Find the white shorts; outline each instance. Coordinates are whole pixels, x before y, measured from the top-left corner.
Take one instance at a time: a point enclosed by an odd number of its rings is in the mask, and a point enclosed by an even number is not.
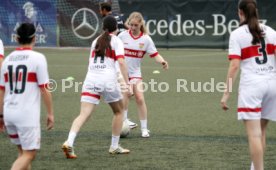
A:
[[[40,127],[19,127],[12,125],[7,125],[6,128],[8,134],[12,143],[16,145],[21,145],[22,149],[25,150],[35,150],[40,149],[41,131]]]
[[[129,83],[132,84],[136,84],[141,81],[142,81],[142,77],[130,77],[129,79]]]
[[[121,93],[120,86],[118,82],[106,83],[102,84],[96,83],[94,83],[88,80],[86,80],[83,85],[82,90],[81,98],[81,102],[86,102],[95,104],[99,104],[100,100],[100,97],[103,96],[106,103],[111,103],[116,102],[122,99],[123,97]]]
[[[244,86],[241,85],[239,89],[238,106],[238,119],[241,120],[254,120],[265,119],[269,120],[276,121],[276,89],[275,91],[276,84],[276,80],[267,80],[260,83]]]

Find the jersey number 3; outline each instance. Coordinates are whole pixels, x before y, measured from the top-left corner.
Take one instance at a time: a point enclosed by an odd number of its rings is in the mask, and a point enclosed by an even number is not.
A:
[[[15,76],[13,73],[13,65],[9,65],[8,68],[8,77],[10,89],[10,93],[21,94],[25,91],[26,81],[27,72],[27,68],[26,65],[18,65],[15,70]],[[21,82],[21,85],[19,89],[18,85],[19,87],[19,82]],[[15,81],[15,83],[12,82]]]
[[[262,46],[258,49],[261,54],[262,54],[263,58],[264,59],[261,59],[258,57],[255,58],[256,63],[259,64],[263,64],[267,63],[267,57],[266,46],[264,38],[262,38],[260,39],[261,45]]]

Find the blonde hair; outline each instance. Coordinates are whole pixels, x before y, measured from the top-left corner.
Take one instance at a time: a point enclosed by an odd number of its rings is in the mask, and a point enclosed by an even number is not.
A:
[[[140,28],[140,31],[144,33],[144,34],[148,34],[146,33],[148,32],[145,25],[145,21],[141,13],[139,12],[132,12],[128,18],[126,22],[129,26],[129,22],[133,19],[139,20],[137,21],[143,24],[141,26]]]

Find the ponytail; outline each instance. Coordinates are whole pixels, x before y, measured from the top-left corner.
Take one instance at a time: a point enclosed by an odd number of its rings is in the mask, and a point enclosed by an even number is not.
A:
[[[259,25],[257,7],[257,5],[255,0],[240,0],[239,5],[239,9],[243,11],[245,17],[245,21],[240,24],[240,26],[246,24],[248,25],[249,29],[250,32],[253,38],[252,43],[254,45],[258,43],[260,43],[260,39],[262,38],[262,31]]]
[[[108,31],[104,31],[104,32],[98,39],[96,43],[95,52],[96,56],[100,56],[104,57],[106,53],[106,51],[111,51],[111,46],[110,44],[111,40],[111,36],[110,36]]]

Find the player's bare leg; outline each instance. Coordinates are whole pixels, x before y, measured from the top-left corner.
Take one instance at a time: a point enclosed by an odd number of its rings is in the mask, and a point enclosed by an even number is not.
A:
[[[80,129],[84,124],[90,117],[92,112],[93,112],[95,108],[95,104],[85,102],[81,102],[81,108],[79,116],[74,120],[70,130],[70,132],[73,132],[78,133]]]
[[[125,154],[131,152],[127,149],[122,148],[119,144],[120,135],[123,123],[123,110],[124,108],[123,101],[121,100],[117,102],[109,103],[109,104],[114,114],[113,116],[112,125],[112,134],[111,145],[109,151],[110,154]]]
[[[18,147],[19,151],[19,155],[15,162],[13,164],[11,170],[16,170],[20,169],[25,170],[31,170],[31,163],[35,158],[36,154],[36,150],[24,150],[20,149],[21,147],[21,146]]]
[[[62,146],[62,149],[67,159],[74,159],[78,157],[75,155],[73,145],[78,132],[79,132],[80,129],[84,124],[90,117],[95,108],[95,105],[91,103],[83,102],[81,102],[81,107],[79,116],[73,121],[69,134],[67,139]]]
[[[128,92],[124,92],[122,93],[123,95],[123,106],[124,104],[123,119],[125,122],[126,120],[129,125],[131,129],[133,129],[137,127],[138,125],[134,122],[130,121],[130,119],[128,119],[128,110],[129,100],[130,98],[133,94],[133,91],[131,96],[129,96]],[[130,88],[133,89],[132,85]]]
[[[260,120],[246,120],[244,121],[248,137],[249,147],[250,151],[251,159],[253,163],[254,167],[255,170],[262,170],[264,169],[263,160],[263,155],[264,153],[263,148],[261,123]]]
[[[138,81],[133,87],[134,94],[136,101],[138,112],[139,118],[141,123],[141,127],[142,137],[149,137],[149,131],[147,127],[147,107],[145,102],[143,89],[143,85],[142,81]]]

